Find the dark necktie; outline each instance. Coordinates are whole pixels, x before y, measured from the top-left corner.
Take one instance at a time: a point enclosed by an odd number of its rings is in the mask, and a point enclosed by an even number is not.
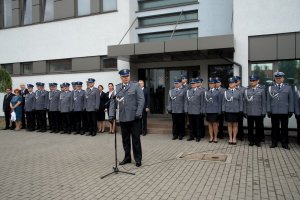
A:
[[[281,87],[281,85],[279,83],[278,86],[279,90]]]

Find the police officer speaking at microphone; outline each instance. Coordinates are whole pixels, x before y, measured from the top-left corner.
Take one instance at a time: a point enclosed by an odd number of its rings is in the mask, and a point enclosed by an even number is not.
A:
[[[124,69],[119,71],[122,83],[116,85],[116,90],[114,94],[110,103],[109,118],[111,120],[115,119],[117,105],[119,109],[119,118],[122,135],[123,148],[125,152],[125,156],[122,162],[118,163],[121,165],[131,163],[131,147],[130,136],[132,137],[133,153],[137,168],[141,166],[142,157],[142,153],[140,137],[140,121],[141,119],[145,101],[143,92],[138,83],[130,81],[130,69]]]
[[[275,72],[274,75],[275,81],[275,85],[269,86],[267,96],[267,111],[268,117],[271,117],[272,131],[271,135],[272,141],[270,148],[274,148],[277,147],[277,143],[281,138],[282,147],[285,149],[289,149],[288,142],[288,124],[289,118],[293,115],[294,109],[294,103],[293,92],[291,86],[284,84],[284,72]],[[282,125],[280,130],[279,125]]]

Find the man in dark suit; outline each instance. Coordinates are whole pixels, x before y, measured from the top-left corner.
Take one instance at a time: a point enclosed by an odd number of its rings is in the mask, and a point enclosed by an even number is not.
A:
[[[4,129],[5,130],[10,129],[8,128],[13,129],[14,129],[14,124],[13,122],[11,128],[10,125],[11,111],[10,104],[11,100],[14,95],[15,94],[12,94],[11,88],[7,88],[6,91],[6,95],[4,96],[3,105],[3,111],[5,115],[5,119],[6,125]]]
[[[144,137],[147,133],[147,114],[150,110],[150,95],[148,90],[144,86],[144,82],[143,80],[139,80],[139,84],[142,90],[143,90],[145,101],[142,117],[141,124],[141,133]]]
[[[25,113],[24,109],[25,101],[25,95],[29,93],[27,88],[26,87],[24,83],[21,83],[20,86],[21,91],[20,89],[20,95],[21,95],[23,100],[22,103],[22,110],[23,108],[22,115],[22,129],[26,129]]]

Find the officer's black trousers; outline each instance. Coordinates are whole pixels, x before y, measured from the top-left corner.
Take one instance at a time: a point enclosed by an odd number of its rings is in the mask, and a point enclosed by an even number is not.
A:
[[[272,140],[272,144],[277,144],[277,142],[281,141],[282,144],[288,144],[288,123],[289,119],[288,114],[272,114],[271,117],[272,132],[271,135]],[[280,127],[281,125],[281,129]]]
[[[47,130],[46,111],[47,110],[36,110],[36,115],[37,125],[37,129],[40,130],[46,131]]]
[[[84,111],[82,113],[82,128],[83,132],[87,132],[88,130],[88,124],[87,117],[87,113],[88,112]]]
[[[192,114],[188,115],[190,130],[190,136],[188,137],[193,138],[200,139],[201,135],[200,134],[200,122],[199,124],[200,118],[200,113],[199,115],[197,114],[193,115]]]
[[[69,112],[64,112],[66,113],[61,113],[62,123],[62,127],[64,132],[66,132],[70,133],[72,129],[71,124],[71,115],[70,117],[71,113]]]
[[[298,119],[297,120],[297,143],[300,144],[300,118]]]
[[[75,123],[75,127],[74,131],[79,132],[81,131],[82,127],[83,112],[79,111],[75,111],[72,113]]]
[[[35,130],[36,123],[35,122],[35,112],[31,111],[32,112],[26,112],[26,113],[27,129],[30,130]]]
[[[147,113],[144,109],[142,116],[142,120],[140,120],[141,124],[141,129],[140,133],[147,133]]]
[[[199,122],[200,134],[200,138],[204,138],[205,136],[205,130],[204,121],[204,117],[205,116],[201,115],[199,117]]]
[[[89,111],[85,112],[87,113],[88,130],[91,134],[96,134],[97,130],[97,121],[96,112],[94,111],[90,112]]]
[[[176,137],[182,138],[184,136],[185,122],[185,113],[172,113],[173,129],[173,136]]]
[[[244,138],[243,122],[243,114],[239,114],[238,129],[237,138],[241,140]]]
[[[259,143],[261,141],[262,135],[264,130],[263,121],[264,118],[261,116],[249,116],[247,117],[248,131],[248,138],[249,142]],[[254,133],[254,123],[255,125],[255,136]]]
[[[223,138],[224,136],[224,115],[222,114],[221,113],[218,117],[219,121],[218,132],[218,136],[219,138]]]
[[[60,129],[60,112],[58,111],[49,111],[48,114],[48,118],[49,122],[50,130],[57,131],[61,130]]]
[[[141,162],[142,158],[142,153],[140,137],[140,120],[133,120],[135,121],[125,122],[120,122],[120,124],[122,135],[122,140],[123,146],[125,153],[125,158],[123,159],[127,160],[131,159],[131,146],[130,135],[132,140],[133,152],[134,158],[136,162]]]
[[[26,120],[25,116],[24,103],[22,103],[22,128],[26,128]]]
[[[5,124],[7,125],[4,127],[8,129],[10,126],[11,112],[10,111],[6,111],[4,112],[5,116]]]

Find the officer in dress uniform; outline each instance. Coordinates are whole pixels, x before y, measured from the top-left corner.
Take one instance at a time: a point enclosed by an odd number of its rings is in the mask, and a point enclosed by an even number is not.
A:
[[[204,112],[206,116],[206,120],[208,123],[208,127],[210,138],[209,143],[218,143],[217,135],[218,133],[218,129],[219,115],[221,114],[222,104],[222,96],[220,95],[220,91],[219,91],[215,89],[215,85],[217,81],[215,78],[209,78],[208,80],[209,86],[208,90],[204,92],[203,100],[204,104],[203,109],[203,114]]]
[[[293,115],[294,109],[294,101],[293,92],[291,86],[284,84],[284,72],[274,72],[275,81],[275,85],[269,86],[267,96],[267,111],[268,117],[271,117],[272,131],[271,135],[272,141],[270,148],[274,148],[277,147],[277,144],[281,137],[282,148],[289,149],[288,142],[289,144],[288,137],[288,124],[289,118]],[[279,128],[281,124],[281,129]]]
[[[241,113],[239,118],[238,125],[238,129],[237,138],[242,141],[243,141],[244,137],[243,122],[243,113]],[[241,78],[242,77],[238,76],[233,77],[236,79],[236,88],[240,93],[244,94],[246,88],[242,86],[241,85]]]
[[[72,92],[71,90],[72,96],[74,96],[74,93],[76,89],[76,82],[71,82],[72,88]],[[71,113],[70,118],[71,122],[75,122],[75,118],[73,117],[75,117],[73,113],[73,111],[71,111]],[[75,123],[71,123],[72,129],[72,131],[75,131],[76,129],[76,124]]]
[[[186,75],[182,75],[181,78],[181,86],[184,90],[185,88],[188,89],[189,87],[188,80]]]
[[[197,81],[199,81],[195,78],[192,78],[190,82],[191,88],[186,91],[185,105],[184,109],[186,114],[187,112],[188,114],[189,123],[190,129],[190,133],[189,138],[186,140],[189,141],[196,139],[196,143],[200,141],[200,123],[199,125],[200,116],[202,113],[202,95],[200,89],[198,89],[197,85]]]
[[[46,111],[48,106],[49,96],[49,92],[44,89],[44,85],[46,84],[39,82],[37,82],[36,85],[38,90],[35,93],[35,98],[36,98],[35,102],[35,106],[34,106],[36,114],[37,126],[37,131],[40,132],[46,132],[47,130],[47,126]]]
[[[88,136],[96,136],[97,130],[97,120],[96,113],[99,109],[100,101],[100,95],[99,91],[95,86],[94,88],[95,80],[96,79],[90,78],[89,78],[87,83],[88,85],[88,87],[85,93],[85,105],[87,117],[89,132],[87,135]]]
[[[167,109],[168,113],[172,114],[173,129],[172,130],[173,134],[173,138],[171,139],[176,140],[178,137],[180,141],[181,139],[182,141],[184,134],[185,117],[184,108],[184,104],[186,95],[186,91],[185,89],[181,89],[181,80],[179,79],[175,79],[174,82],[175,88],[169,90],[169,94],[168,103]]]
[[[267,98],[267,91],[268,93],[267,88],[266,86],[259,83],[258,83],[257,87],[261,89],[263,89],[264,93],[265,91],[265,95]],[[261,137],[260,141],[263,142],[265,142],[265,136],[264,127],[263,130],[261,132]],[[263,128],[264,126],[264,119],[263,121]]]
[[[222,112],[218,117],[219,120],[217,121],[219,122],[218,129],[218,138],[223,139],[225,135],[224,132],[224,115]],[[216,85],[215,87],[216,91],[219,91],[220,99],[223,99],[224,92],[226,91],[226,88],[222,87],[222,79],[220,77],[216,77],[215,79],[216,81]],[[222,104],[222,100],[221,103]],[[220,106],[222,107],[222,105]]]
[[[265,90],[261,88],[258,86],[259,80],[258,76],[254,75],[250,75],[252,76],[249,76],[250,86],[245,90],[244,95],[244,115],[247,119],[248,129],[248,135],[249,145],[252,146],[255,144],[256,146],[260,147],[260,142],[262,137],[263,129],[264,131],[263,121],[265,117],[266,113],[266,97]],[[253,134],[254,124],[255,122],[255,135]]]
[[[35,104],[35,92],[34,94],[33,89],[34,85],[30,84],[27,84],[28,92],[29,93],[25,94],[25,101],[24,110],[26,115],[27,127],[27,131],[35,131],[35,125],[36,127],[35,120],[34,106]]]
[[[59,110],[61,114],[62,120],[62,126],[63,130],[62,134],[65,133],[71,134],[71,128],[72,130],[71,123],[71,116],[70,118],[72,107],[72,97],[73,99],[72,93],[69,89],[70,84],[66,82],[62,84],[64,88],[64,91],[60,93]]]
[[[205,134],[204,118],[204,113],[200,113],[199,120],[200,136],[200,138],[204,138]],[[197,87],[199,90],[202,96],[203,96],[205,91],[206,91],[206,87],[205,89],[202,85],[203,83],[203,79],[201,77],[197,77],[196,80],[197,82],[196,83]]]
[[[120,166],[131,162],[131,147],[130,136],[132,137],[133,153],[137,168],[141,166],[142,157],[142,153],[140,137],[140,119],[141,121],[145,101],[143,92],[138,83],[130,81],[130,69],[124,69],[119,71],[122,82],[121,84],[116,85],[116,91],[110,103],[109,111],[109,115],[110,121],[115,120],[116,107],[118,104],[119,112],[119,119],[121,128],[122,136],[123,147],[125,152],[125,156],[122,162],[120,162]]]
[[[76,84],[76,89],[73,94],[73,111],[75,126],[75,134],[79,134],[79,132],[82,136],[84,134],[82,130],[82,124],[83,112],[85,108],[85,90],[82,90],[82,85],[83,83],[79,81],[78,81],[74,84]]]
[[[58,133],[60,130],[60,117],[59,108],[60,96],[60,92],[61,91],[57,90],[57,83],[49,83],[50,90],[49,94],[48,113],[48,118],[50,130],[51,130],[50,133]]]

